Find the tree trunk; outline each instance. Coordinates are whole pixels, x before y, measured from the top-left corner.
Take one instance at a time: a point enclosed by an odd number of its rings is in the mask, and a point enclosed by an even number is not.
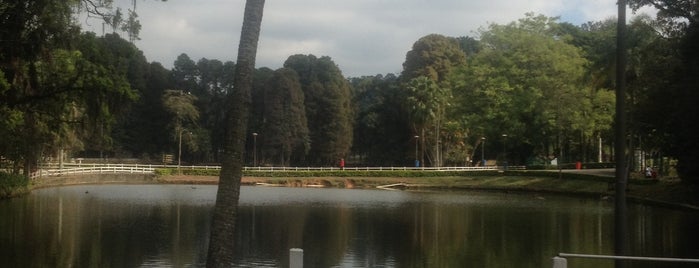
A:
[[[243,24],[242,28],[234,77],[234,91],[228,96],[225,126],[226,134],[217,195],[212,222],[207,261],[207,267],[231,267],[233,262],[234,248],[234,231],[237,213],[244,155],[249,107],[251,103],[251,93],[256,54],[265,0],[246,0]]]

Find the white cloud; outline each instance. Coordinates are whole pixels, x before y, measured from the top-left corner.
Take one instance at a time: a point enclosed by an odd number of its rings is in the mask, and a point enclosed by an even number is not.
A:
[[[353,76],[395,73],[401,72],[405,55],[415,41],[424,35],[436,33],[452,36],[474,36],[478,29],[492,23],[505,24],[523,17],[528,12],[550,16],[557,16],[576,25],[589,21],[594,21],[616,16],[616,1],[602,0],[533,0],[527,1],[493,0],[320,0],[266,0],[256,66],[261,67],[279,68],[290,55],[301,53],[332,57],[346,76]],[[165,1],[146,0],[136,2],[142,26],[141,40],[136,43],[150,61],[158,61],[169,69],[179,54],[186,53],[195,61],[203,57],[222,61],[235,60],[245,0],[208,0],[204,1],[174,0]],[[131,4],[132,0],[116,0],[126,10]]]

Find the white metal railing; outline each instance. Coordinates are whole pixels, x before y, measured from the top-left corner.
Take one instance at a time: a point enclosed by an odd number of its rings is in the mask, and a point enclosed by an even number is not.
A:
[[[153,174],[155,170],[155,168],[144,165],[139,166],[135,165],[106,165],[102,166],[78,167],[69,168],[49,169],[40,169],[39,171],[32,173],[31,178],[36,178],[44,176],[59,176],[64,175],[87,174],[119,173]]]
[[[129,164],[122,164],[92,163],[88,164],[76,163],[64,163],[60,165],[57,163],[46,163],[40,167],[39,171],[33,173],[31,177],[34,178],[44,176],[55,176],[75,174],[115,173],[154,173],[155,169],[160,168],[200,169],[206,169],[219,170],[221,166],[201,165],[182,166],[174,165]],[[342,168],[338,167],[270,167],[266,166],[252,167],[247,166],[243,168],[246,171],[267,171],[271,172],[280,171],[337,171],[342,170],[365,171],[404,171],[408,170],[423,171],[476,171],[499,170],[503,167],[496,166],[474,167],[346,167]],[[524,169],[521,167],[515,167],[511,169]]]
[[[318,170],[322,171],[335,170],[379,171],[421,170],[428,171],[454,171],[477,170],[498,170],[503,168],[501,166],[451,167],[346,167],[342,168],[338,167],[290,167],[258,166],[259,167],[245,166],[243,170],[264,171],[307,171]],[[92,163],[88,164],[70,163],[63,163],[63,169],[70,168],[75,168],[122,167],[134,167],[141,168],[145,167],[152,168],[171,168],[192,169],[220,169],[221,167],[217,165],[169,165],[147,164],[110,164]],[[42,169],[60,169],[60,165],[56,163],[48,163],[41,166]],[[518,170],[526,168],[517,166],[515,167],[508,167],[508,169]]]
[[[674,262],[695,263],[699,263],[699,259],[675,258],[648,257],[632,256],[622,256],[604,255],[582,254],[560,253],[552,259],[553,263],[553,268],[567,268],[567,258],[585,258],[598,259],[621,260],[647,261],[662,262]]]
[[[464,171],[469,170],[473,171],[484,170],[498,170],[498,166],[474,167],[346,167],[342,168],[338,167],[263,167],[244,167],[244,170],[255,171],[335,171],[342,170],[365,171],[404,171],[408,170],[429,171]]]

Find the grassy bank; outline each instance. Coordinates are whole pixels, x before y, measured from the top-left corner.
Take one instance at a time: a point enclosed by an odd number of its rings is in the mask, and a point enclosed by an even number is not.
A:
[[[28,179],[23,176],[19,175],[15,175],[3,172],[0,172],[0,199],[9,198],[20,195],[25,194],[29,192],[29,183]]]
[[[544,193],[573,194],[604,198],[614,195],[614,178],[588,174],[562,173],[547,171],[430,171],[346,171],[293,171],[279,172],[257,171],[244,171],[242,184],[301,187],[373,188],[387,185],[396,184],[394,188],[421,190],[476,190],[499,191],[520,191]],[[627,189],[628,197],[636,201],[685,207],[694,209],[699,208],[699,199],[693,187],[688,187],[677,180],[653,180],[641,178],[630,178]],[[189,170],[163,169],[156,171],[161,182],[168,183],[201,183],[216,184],[218,179],[218,170]]]

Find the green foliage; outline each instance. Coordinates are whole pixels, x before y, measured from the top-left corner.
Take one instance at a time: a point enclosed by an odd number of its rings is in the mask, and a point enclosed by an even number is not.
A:
[[[0,199],[2,199],[14,196],[18,194],[24,193],[28,191],[29,181],[25,176],[19,175],[15,175],[3,172],[0,172]]]
[[[196,97],[184,91],[178,90],[165,90],[162,97],[163,108],[172,116],[171,124],[173,128],[178,130],[188,125],[195,124],[199,118],[199,111],[195,105]]]
[[[431,34],[421,38],[413,44],[412,48],[406,55],[406,59],[403,65],[403,71],[402,76],[405,81],[422,76],[426,77],[436,82],[440,82],[446,79],[448,75],[454,67],[464,65],[466,57],[464,53],[456,39],[437,34]]]
[[[699,23],[699,6],[696,1],[692,0],[629,0],[628,3],[633,10],[637,10],[645,6],[651,6],[659,11],[657,13],[656,23],[663,33],[673,37],[682,36],[689,32],[689,28],[694,24]]]
[[[353,90],[353,100],[356,117],[354,131],[353,154],[361,156],[363,163],[355,163],[359,165],[375,166],[388,165],[413,165],[414,157],[414,131],[410,129],[407,117],[403,108],[404,92],[398,85],[398,77],[392,74],[384,76],[380,75],[355,78],[350,79]]]
[[[609,98],[599,98],[597,91],[587,88],[583,79],[584,67],[587,63],[579,49],[565,42],[557,33],[558,25],[555,19],[529,14],[525,19],[505,25],[490,25],[487,31],[481,33],[484,49],[473,57],[471,62],[458,71],[451,79],[456,87],[453,94],[461,105],[455,105],[456,109],[451,113],[454,118],[477,130],[479,134],[468,137],[473,143],[481,137],[500,137],[503,132],[519,147],[519,153],[529,156],[534,155],[548,155],[552,152],[550,145],[562,146],[561,141],[581,136],[588,140],[595,138],[595,134],[608,129],[611,118]]]
[[[418,159],[425,165],[425,156],[432,166],[443,166],[442,153],[443,147],[441,142],[442,136],[441,131],[444,124],[447,107],[451,98],[451,84],[447,80],[452,71],[466,62],[466,57],[457,39],[436,34],[432,34],[421,38],[413,44],[412,50],[407,53],[403,68],[402,79],[405,83],[402,87],[406,89],[404,103],[405,113],[409,114],[414,134],[418,137],[422,149]],[[468,47],[468,39],[462,39],[464,43],[460,43]],[[471,52],[476,51],[476,47],[472,47]]]
[[[330,57],[290,55],[281,70],[257,69],[254,74],[250,115],[244,159],[252,164],[252,132],[257,133],[258,163],[329,166],[350,155],[354,165],[413,165],[416,144],[420,161],[436,165],[465,165],[483,150],[487,159],[507,160],[516,165],[535,158],[548,160],[558,156],[561,162],[596,161],[600,141],[606,156],[612,155],[611,146],[615,96],[611,90],[615,85],[616,20],[610,19],[577,26],[541,15],[527,14],[524,18],[507,24],[490,24],[479,33],[479,38],[427,35],[416,41],[406,55],[402,76],[387,75],[346,79]],[[41,156],[55,155],[61,148],[73,156],[112,155],[158,159],[162,153],[175,153],[181,132],[185,162],[220,162],[224,139],[224,111],[229,107],[224,96],[233,91],[235,63],[203,58],[195,62],[184,53],[178,56],[171,71],[156,63],[148,63],[140,50],[115,33],[124,30],[129,40],[136,40],[140,24],[134,11],[108,10],[111,0],[83,1],[42,0],[0,4],[0,74],[0,155],[10,161],[14,173],[25,167],[28,173]],[[629,0],[633,10],[649,4],[660,10],[657,17],[638,16],[629,22],[627,79],[631,145],[647,153],[648,163],[667,157],[679,158],[678,169],[684,179],[697,178],[697,134],[691,120],[697,115],[697,31],[697,5],[687,0]],[[71,15],[77,11],[104,14],[114,33],[99,37],[92,33],[81,34]],[[189,94],[174,95],[166,89],[180,90]]]
[[[335,63],[327,56],[319,58],[312,55],[292,55],[284,62],[284,67],[295,70],[298,75],[304,95],[304,101],[311,145],[310,146],[309,155],[314,156],[306,163],[314,165],[333,165],[340,159],[348,155],[352,142],[353,115],[350,103],[350,86]]]
[[[310,145],[309,132],[305,110],[303,92],[296,72],[288,68],[277,69],[264,86],[264,107],[262,129],[260,137],[261,145],[261,155],[258,159],[258,164],[263,163],[279,166],[283,166],[301,162],[306,158]]]
[[[223,148],[225,128],[221,127],[225,120],[223,111],[227,110],[226,97],[233,90],[233,75],[235,71],[235,63],[230,61],[224,62],[214,59],[201,58],[195,63],[187,54],[181,53],[175,61],[173,69],[165,75],[171,77],[171,84],[168,88],[183,92],[189,95],[191,99],[187,101],[189,109],[181,112],[189,114],[195,110],[199,113],[196,117],[180,118],[180,122],[190,133],[197,133],[192,141],[196,140],[197,146],[190,144],[185,148],[184,158],[194,162],[208,162],[215,161],[219,162]],[[177,125],[177,112],[170,111],[170,129]],[[176,148],[177,144],[170,143],[168,150]],[[163,105],[172,107],[172,103],[164,103]],[[260,86],[256,85],[254,87],[261,90]],[[199,149],[194,152],[193,148]],[[253,97],[257,96],[253,92]]]
[[[174,66],[171,73],[176,86],[175,90],[180,90],[186,92],[195,92],[195,94],[202,90],[198,84],[197,80],[199,79],[200,75],[199,69],[197,65],[186,53],[181,53],[174,62]],[[202,62],[202,67],[208,67],[208,63]]]

